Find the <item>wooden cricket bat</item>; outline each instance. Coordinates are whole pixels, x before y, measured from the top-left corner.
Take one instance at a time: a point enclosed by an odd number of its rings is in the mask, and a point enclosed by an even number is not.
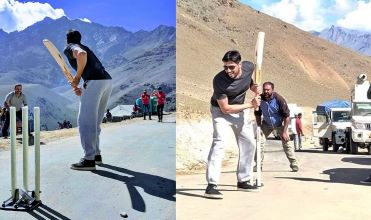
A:
[[[263,32],[259,32],[255,48],[255,78],[254,80],[256,84],[260,85],[261,83],[261,69],[263,58],[264,41],[265,37],[265,33]]]
[[[265,37],[265,33],[263,32],[259,32],[255,48],[255,78],[254,80],[256,84],[260,85],[262,77],[261,78],[262,73],[261,69],[263,58],[264,41]],[[261,129],[259,125],[257,123],[256,136],[256,165],[257,169],[256,178],[256,184],[259,188],[262,184],[261,167],[261,146],[260,148],[261,142]]]
[[[73,78],[69,69],[65,61],[62,56],[58,50],[50,40],[46,39],[44,39],[43,42],[44,45],[48,50],[59,66],[66,77],[68,82],[70,82],[70,84],[73,80]]]

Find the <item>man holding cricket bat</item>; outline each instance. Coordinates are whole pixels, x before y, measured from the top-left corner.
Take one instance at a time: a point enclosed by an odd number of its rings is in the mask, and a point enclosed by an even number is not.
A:
[[[235,50],[231,50],[226,53],[222,59],[224,66],[224,70],[220,71],[213,79],[213,87],[214,91],[211,100],[211,111],[213,123],[213,139],[208,158],[208,163],[206,177],[208,184],[204,196],[208,198],[217,198],[221,199],[223,195],[218,191],[217,186],[219,180],[224,152],[224,147],[223,143],[226,139],[226,129],[232,128],[239,148],[239,158],[237,170],[237,190],[250,191],[257,190],[256,186],[250,184],[251,173],[255,149],[255,143],[253,125],[249,116],[250,108],[257,108],[260,104],[260,97],[256,95],[261,93],[259,87],[253,83],[252,76],[254,69],[254,64],[250,62],[246,61],[241,62],[241,56],[239,52]],[[248,88],[256,94],[255,98],[245,104],[244,102]]]
[[[112,79],[101,63],[92,51],[86,46],[81,43],[81,35],[79,31],[75,30],[69,30],[66,36],[67,40],[67,45],[64,52],[70,64],[76,72],[72,82],[70,83],[76,95],[80,96],[80,105],[79,109],[78,122],[81,144],[84,151],[84,157],[77,163],[71,165],[71,169],[80,170],[95,170],[95,164],[102,164],[102,158],[99,144],[100,142],[100,134],[101,130],[100,125],[104,116],[112,89]],[[84,82],[82,88],[78,87],[81,77]]]

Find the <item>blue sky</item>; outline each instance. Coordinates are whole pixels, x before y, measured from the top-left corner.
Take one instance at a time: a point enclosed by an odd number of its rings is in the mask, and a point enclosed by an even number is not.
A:
[[[313,30],[320,31],[333,25],[351,29],[371,32],[371,8],[371,4],[370,0],[239,0],[239,1],[265,13],[278,18],[286,22],[294,25],[306,31]]]
[[[32,1],[16,0],[0,0],[0,26],[4,31],[9,32],[16,30],[22,30],[36,22],[41,20],[47,16],[55,19],[65,15],[71,19],[80,19],[85,18],[93,22],[99,23],[106,26],[119,26],[123,27],[127,30],[134,32],[140,30],[152,30],[161,24],[171,26],[175,26],[176,20],[176,0],[36,0]]]

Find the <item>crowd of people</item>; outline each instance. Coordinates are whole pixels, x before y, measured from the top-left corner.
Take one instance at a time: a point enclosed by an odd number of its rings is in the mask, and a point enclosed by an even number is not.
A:
[[[71,125],[70,121],[64,120],[63,122],[59,122],[58,120],[57,124],[58,122],[58,128],[61,129],[67,129],[72,128],[72,123]]]

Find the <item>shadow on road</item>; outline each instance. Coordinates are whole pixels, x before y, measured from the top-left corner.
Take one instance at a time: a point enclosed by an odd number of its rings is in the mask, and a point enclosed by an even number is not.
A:
[[[58,219],[65,220],[71,220],[71,219],[58,212],[44,204],[42,204],[39,206],[31,212],[27,212],[36,219],[41,220],[49,219],[52,220],[60,220]]]
[[[31,146],[35,145],[34,144],[34,136],[29,136],[29,141],[28,145]],[[24,144],[22,142],[23,138],[16,138],[16,140],[17,140],[19,144]],[[40,145],[46,145],[46,143],[42,142],[40,142]]]
[[[341,161],[346,162],[362,165],[371,165],[371,158],[362,158],[356,157],[358,158],[352,157],[346,157],[341,160]]]
[[[319,179],[314,178],[292,177],[276,177],[274,178],[285,179],[291,179],[301,181],[315,182],[336,183],[350,184],[359,185],[365,185],[360,183],[360,181],[364,179],[371,174],[371,170],[369,169],[353,168],[334,168],[336,169],[331,169],[323,171],[323,174],[325,174],[329,175],[329,180]]]
[[[175,201],[175,191],[176,185],[174,180],[169,179],[149,174],[138,172],[115,166],[107,164],[103,164],[98,166],[108,169],[122,173],[125,175],[120,175],[106,170],[96,170],[91,172],[101,176],[117,180],[126,183],[130,196],[132,204],[132,208],[138,211],[142,212],[146,212],[146,207],[143,198],[140,194],[135,187],[139,187],[143,189],[147,193],[154,196],[171,201]],[[132,177],[126,176],[127,175],[133,176]]]
[[[339,152],[335,152],[328,150],[330,151],[326,151],[314,149],[303,149],[305,150],[300,150],[295,152],[310,153],[314,153],[329,154],[343,154]]]

